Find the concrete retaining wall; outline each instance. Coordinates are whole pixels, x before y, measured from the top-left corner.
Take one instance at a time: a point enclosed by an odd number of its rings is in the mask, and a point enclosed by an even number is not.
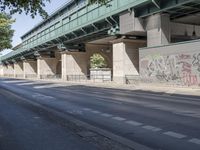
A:
[[[173,45],[162,46],[149,48],[140,49],[140,68],[140,75],[142,79],[142,81],[150,83],[163,83],[176,85],[183,86],[200,86],[200,39],[195,41],[175,44]]]

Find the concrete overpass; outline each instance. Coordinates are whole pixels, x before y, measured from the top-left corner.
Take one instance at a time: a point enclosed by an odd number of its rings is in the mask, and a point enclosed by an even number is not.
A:
[[[158,45],[161,49],[167,45],[171,48],[176,43],[184,50],[184,55],[191,53],[198,56],[199,49],[195,49],[194,43],[199,45],[199,41],[191,41],[188,48],[188,44],[178,43],[176,42],[181,42],[199,39],[200,35],[200,17],[199,12],[200,0],[122,0],[112,0],[105,6],[96,4],[92,5],[88,5],[87,1],[83,0],[72,0],[54,13],[47,19],[41,22],[22,36],[22,46],[16,50],[0,58],[2,62],[1,71],[2,76],[26,78],[61,78],[65,80],[85,80],[97,77],[111,79],[106,77],[110,75],[114,82],[123,83],[127,82],[127,77],[132,76],[141,77],[147,80],[150,79],[154,82],[166,82],[180,80],[180,84],[187,85],[184,81],[185,73],[179,68],[173,68],[179,72],[176,79],[172,78],[159,78],[165,76],[173,76],[173,69],[167,67],[166,59],[164,55],[168,58],[174,53],[183,55],[183,51],[174,50],[169,54],[163,54],[163,51],[156,51],[154,55],[162,56],[160,60],[156,60],[150,54]],[[97,70],[91,77],[90,64],[90,57],[95,53],[100,53],[105,59],[107,63],[107,68],[102,71]],[[199,72],[191,72],[196,68],[192,66],[192,55],[187,62],[191,67],[189,73],[185,77],[190,78],[191,74],[195,74],[195,84],[187,84],[190,85],[199,85],[200,80],[199,76]],[[151,69],[153,63],[155,72],[146,74]],[[158,70],[161,63],[164,69]],[[138,50],[143,47],[147,47],[147,49]],[[162,72],[168,72],[167,75]],[[143,65],[146,60],[147,64]]]

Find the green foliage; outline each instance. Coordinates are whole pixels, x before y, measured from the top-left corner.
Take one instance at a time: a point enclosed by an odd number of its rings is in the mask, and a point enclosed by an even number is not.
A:
[[[15,0],[0,0],[0,11],[3,12],[8,9],[8,11],[9,9],[11,14],[18,13],[26,12],[24,13],[29,14],[34,18],[37,14],[40,14],[44,19],[48,17],[48,16],[47,12],[43,9],[45,7],[45,3],[48,2],[52,1],[50,0]],[[91,4],[98,3],[104,5],[106,5],[110,0],[89,0],[87,1]]]
[[[11,16],[4,13],[0,13],[0,51],[4,50],[5,49],[12,48],[11,41],[12,43],[12,37],[14,32],[15,31],[11,29],[11,24],[15,21],[11,19]]]
[[[44,18],[46,18],[48,16],[46,11],[42,8],[45,7],[45,2],[50,2],[50,0],[15,0],[17,1],[13,0],[0,0],[0,11],[3,12],[7,9],[9,9],[11,14],[18,13],[26,12],[24,13],[29,14],[33,17],[34,17],[38,14],[39,14]]]
[[[95,55],[94,53],[92,57],[91,55],[90,62],[91,68],[106,68],[107,66],[105,59],[99,54],[97,52]]]

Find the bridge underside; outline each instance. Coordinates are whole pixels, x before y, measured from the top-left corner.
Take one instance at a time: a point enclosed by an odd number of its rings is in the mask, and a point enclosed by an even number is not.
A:
[[[145,81],[147,78],[145,72],[150,72],[149,79],[156,76],[163,77],[163,71],[173,72],[168,76],[173,76],[173,73],[176,72],[176,67],[172,70],[162,70],[163,68],[167,69],[167,64],[175,63],[177,61],[175,60],[168,62],[170,56],[179,58],[179,55],[173,56],[171,54],[173,50],[175,54],[180,54],[180,56],[187,54],[188,58],[184,58],[189,62],[184,63],[183,70],[179,68],[178,72],[182,75],[176,75],[180,78],[191,80],[190,77],[198,77],[199,73],[194,69],[199,63],[199,56],[194,49],[192,54],[195,56],[188,55],[189,51],[181,46],[177,46],[181,42],[200,39],[200,1],[196,0],[167,0],[169,1],[154,0],[132,9],[125,10],[118,14],[76,30],[43,43],[27,50],[22,49],[6,56],[3,61],[4,65],[2,73],[6,76],[29,78],[37,77],[38,78],[62,78],[63,80],[74,81],[85,81],[89,80],[98,81],[110,81],[112,80],[119,83],[123,83],[127,82],[127,77],[133,77],[145,76]],[[106,68],[96,69],[91,69],[90,57],[95,54],[100,54],[105,60],[107,64]],[[152,49],[156,49],[159,47],[166,50],[163,52],[158,50],[158,54]],[[169,51],[164,47],[170,47],[170,54],[165,57],[165,53]],[[189,66],[189,72],[185,75],[184,69]],[[180,49],[176,49],[176,46],[181,48],[184,49],[184,54]],[[191,43],[185,46],[189,46],[191,50],[193,48]],[[145,52],[141,48],[147,46],[148,50],[144,50]],[[157,61],[157,56],[163,58],[158,60]],[[150,56],[151,51],[155,54]],[[197,62],[195,65],[191,62]],[[200,82],[200,78],[196,78]],[[156,72],[150,69],[157,70]],[[194,74],[190,75],[193,71]],[[180,64],[175,65],[180,66]]]

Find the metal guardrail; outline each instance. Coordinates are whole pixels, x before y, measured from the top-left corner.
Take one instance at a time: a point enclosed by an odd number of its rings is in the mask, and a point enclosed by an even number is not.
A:
[[[14,76],[14,74],[4,74],[3,77],[13,78]]]
[[[24,77],[27,79],[32,79],[37,78],[37,74],[26,74]]]
[[[15,78],[24,78],[24,74],[15,74]]]
[[[49,37],[44,39],[42,37],[38,37],[36,41],[36,42],[28,44],[28,46],[26,47],[21,48],[6,55],[2,57],[2,61],[4,61],[12,59],[16,56],[20,56],[24,54],[23,53],[27,52],[28,53],[31,49],[36,48],[36,47],[52,40],[54,40],[61,36],[65,37],[66,35],[70,35],[72,32],[81,30],[85,27],[91,26],[91,24],[104,20],[106,24],[105,18],[110,17],[113,15],[123,12],[123,11],[136,6],[140,5],[149,1],[150,0],[130,0],[126,1],[118,0],[114,0],[110,1],[111,6],[107,7],[103,5],[96,5],[98,4],[90,5],[84,4],[83,6],[76,8],[77,10],[71,14],[68,11],[67,16],[60,17],[60,20],[62,20],[62,26],[58,27],[57,29],[56,24],[55,22],[55,26],[54,30],[50,31],[48,28],[49,32],[44,34],[48,34],[48,36],[46,35],[42,35]],[[101,26],[107,31],[107,27]],[[81,11],[86,10],[85,14]],[[69,20],[65,23],[64,24],[65,21],[63,20]],[[112,24],[115,26],[118,24]],[[92,32],[88,32],[89,35]],[[68,18],[70,17],[71,19]]]
[[[54,75],[40,75],[39,78],[42,79],[61,79],[61,74],[58,74]]]

